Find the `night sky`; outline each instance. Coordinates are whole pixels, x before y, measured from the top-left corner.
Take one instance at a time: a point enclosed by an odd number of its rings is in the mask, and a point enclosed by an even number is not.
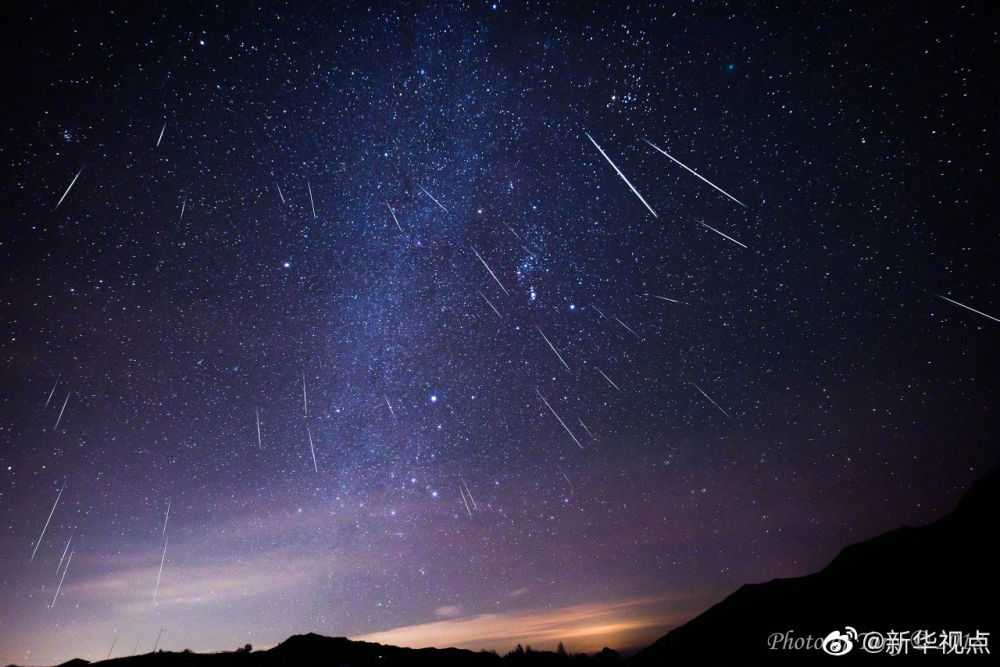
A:
[[[930,521],[952,508],[963,490],[997,461],[998,234],[994,210],[998,40],[986,3],[868,3],[775,7],[711,4],[578,7],[578,3],[490,3],[335,7],[130,3],[125,7],[15,3],[4,10],[3,177],[0,278],[0,661],[39,664],[152,650],[263,648],[305,631],[406,645],[509,649],[518,643],[577,651],[641,646],[747,583],[808,573],[824,566],[844,546],[897,526]]]

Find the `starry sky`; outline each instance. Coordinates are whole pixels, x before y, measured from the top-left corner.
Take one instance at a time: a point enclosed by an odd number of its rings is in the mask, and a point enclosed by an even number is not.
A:
[[[747,583],[819,570],[847,543],[938,517],[997,459],[998,236],[993,206],[998,46],[983,3],[806,4],[614,3],[594,9],[565,2],[426,4],[97,4],[13,3],[2,24],[5,72],[0,305],[0,662],[47,663],[152,650],[263,648],[308,631],[408,645],[509,649],[516,643],[577,651],[641,646]]]

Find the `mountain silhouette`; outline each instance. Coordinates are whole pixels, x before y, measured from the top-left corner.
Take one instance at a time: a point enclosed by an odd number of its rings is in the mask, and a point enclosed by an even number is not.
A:
[[[990,655],[947,655],[941,650],[909,650],[910,661],[928,664],[959,660],[968,665],[995,660],[997,634],[998,572],[1000,549],[996,534],[1000,492],[1000,465],[974,484],[951,513],[926,526],[900,528],[846,548],[825,569],[807,576],[746,585],[693,620],[677,628],[631,658],[628,662],[636,667],[649,665],[692,666],[803,664],[862,662],[869,664],[907,660],[903,654],[867,653],[856,639],[850,652],[835,657],[820,650],[769,649],[768,643],[773,634],[792,630],[791,638],[825,637],[834,631],[846,634],[848,625],[860,633],[879,632],[885,639],[889,632],[932,630],[940,643],[940,631],[989,632]],[[775,644],[789,647],[782,637]]]
[[[900,662],[982,664],[995,660],[997,621],[999,542],[996,538],[996,522],[1000,505],[1000,469],[998,465],[972,486],[951,513],[924,527],[902,527],[843,549],[826,568],[808,576],[745,585],[697,617],[674,630],[625,661],[610,648],[591,656],[518,649],[505,655],[452,648],[412,649],[310,634],[293,636],[269,650],[251,651],[249,646],[230,652],[208,654],[160,652],[108,660],[92,664],[119,667],[299,667],[348,665],[352,667],[509,667],[591,665],[662,666],[666,667],[839,664]],[[890,632],[931,630],[940,642],[940,632],[987,633],[990,655],[952,655],[933,648],[924,653],[910,648],[908,656],[866,652],[862,647],[865,633],[877,632],[887,639]],[[846,635],[851,627],[862,636],[851,638],[852,649],[844,655],[829,655],[820,648],[780,648],[787,636],[791,642],[811,636],[820,641],[835,631]],[[59,667],[81,667],[90,663],[76,658]],[[779,648],[768,648],[774,633],[788,633],[774,642]]]
[[[478,667],[591,666],[622,665],[622,658],[614,651],[607,648],[592,656],[523,649],[520,645],[503,657],[494,652],[478,652],[454,648],[433,648],[413,649],[352,640],[342,637],[334,638],[311,633],[304,635],[295,635],[269,650],[252,651],[250,646],[230,652],[202,654],[190,652],[159,652],[112,659],[93,663],[77,658],[58,667],[83,667],[87,665],[101,665],[109,667],[314,667]]]

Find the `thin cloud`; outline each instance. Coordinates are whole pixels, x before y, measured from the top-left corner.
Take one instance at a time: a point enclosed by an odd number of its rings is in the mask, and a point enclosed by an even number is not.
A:
[[[681,603],[685,611],[664,612],[662,608],[671,606],[667,598],[636,598],[608,604],[584,604],[554,609],[535,609],[506,613],[492,613],[407,626],[360,636],[357,640],[417,648],[450,646],[476,650],[491,649],[503,652],[514,648],[516,644],[529,645],[538,649],[554,649],[559,641],[565,642],[570,650],[592,652],[607,646],[626,648],[650,641],[670,627],[679,624],[693,616],[687,599]]]

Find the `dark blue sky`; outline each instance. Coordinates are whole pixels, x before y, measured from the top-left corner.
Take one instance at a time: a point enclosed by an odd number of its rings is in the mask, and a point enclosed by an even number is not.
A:
[[[996,321],[941,298],[1000,315],[993,202],[997,45],[983,3],[845,3],[824,9],[730,5],[617,5],[599,9],[502,2],[434,5],[208,7],[14,5],[3,28],[7,82],[0,278],[0,661],[38,664],[153,648],[206,650],[270,645],[300,631],[503,650],[518,642],[576,650],[644,644],[746,582],[804,574],[823,566],[845,545],[898,525],[929,521],[952,507],[963,489],[996,461]],[[650,146],[647,139],[745,205],[741,206]],[[588,133],[640,194],[655,216],[588,139]]]

